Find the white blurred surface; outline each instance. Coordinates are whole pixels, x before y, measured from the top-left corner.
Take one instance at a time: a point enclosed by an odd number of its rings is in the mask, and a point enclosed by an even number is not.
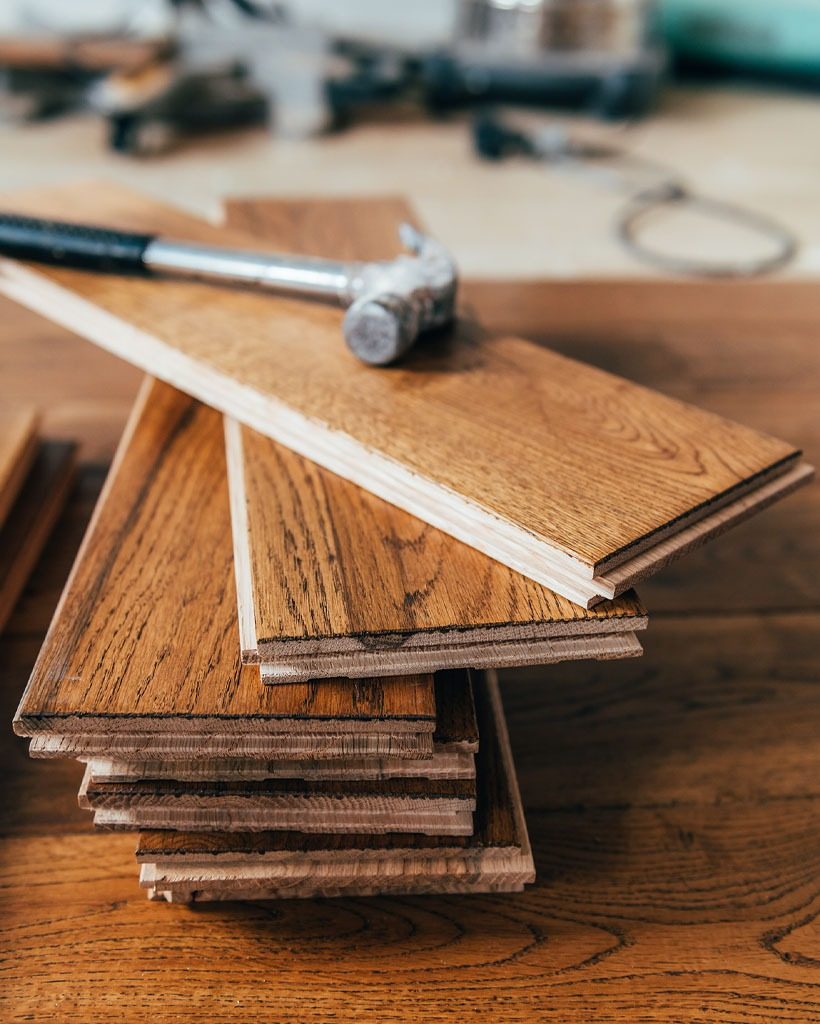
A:
[[[401,193],[411,198],[427,226],[453,250],[464,274],[472,276],[550,277],[643,276],[653,273],[624,253],[612,235],[612,222],[622,198],[585,181],[520,160],[496,164],[482,163],[472,155],[465,123],[412,121],[363,124],[338,135],[307,141],[272,139],[263,130],[196,141],[167,157],[142,161],[110,154],[104,146],[104,124],[90,116],[25,127],[0,127],[0,190],[89,178],[114,178],[213,218],[218,217],[220,196]],[[782,276],[816,275],[820,270],[820,97],[727,89],[681,89],[669,91],[658,114],[619,139],[639,153],[667,163],[701,191],[750,206],[787,224],[804,242],[798,261]],[[665,244],[685,247],[686,253],[705,252],[727,233],[697,220],[678,220],[663,230]],[[738,253],[745,251],[747,240],[738,239]]]

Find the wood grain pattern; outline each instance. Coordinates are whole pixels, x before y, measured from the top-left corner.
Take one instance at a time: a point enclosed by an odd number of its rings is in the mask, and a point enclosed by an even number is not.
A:
[[[299,1020],[309,1024],[396,1024],[412,1013],[430,1024],[541,1021],[761,1024],[762,1020],[814,1024],[820,1017],[818,902],[820,669],[820,487],[817,483],[651,580],[641,592],[655,616],[643,659],[512,671],[501,676],[505,705],[538,871],[538,881],[521,894],[228,903],[197,908],[149,903],[135,883],[133,834],[95,833],[75,801],[81,765],[32,761],[8,729],[0,741],[0,962],[0,1018],[11,1021],[51,1019],[82,1024],[108,1016],[128,1024],[178,1024],[194,1013],[214,1022]],[[814,282],[759,281],[705,286],[701,282],[513,282],[464,286],[465,297],[496,328],[541,337],[558,350],[803,443],[811,460],[819,456],[820,294]],[[0,719],[11,721],[100,484],[100,466],[125,418],[133,369],[9,303],[1,303],[0,397],[39,402],[67,436],[81,437],[95,465],[84,465],[66,511],[0,643]]]
[[[65,504],[74,475],[75,463],[75,446],[67,442],[45,442],[40,446],[15,504],[0,528],[0,633],[4,628],[25,585]]]
[[[0,410],[0,526],[4,522],[16,498],[37,453],[37,437],[39,417],[34,407],[17,405]]]
[[[232,494],[232,517],[243,656],[264,663],[270,680],[298,670],[306,677],[377,672],[380,658],[392,658],[400,672],[425,664],[428,670],[461,665],[515,664],[537,639],[632,631],[646,627],[646,615],[634,594],[585,610],[263,436],[230,420],[226,421],[226,450]],[[544,643],[531,659],[554,660],[555,654]],[[515,643],[513,651],[501,651],[501,643]]]
[[[357,683],[331,682],[320,686],[260,687],[258,670],[240,666],[235,612],[221,420],[217,414],[164,385],[148,381],[141,394],[94,517],[20,707],[15,727],[25,735],[47,730],[63,736],[121,730],[127,734],[242,733],[345,732],[431,733],[436,728],[433,677],[394,678]]]
[[[56,269],[33,268],[5,262],[0,279],[4,292],[177,384],[290,447],[579,603],[594,602],[600,591],[591,580],[796,463],[800,454],[794,447],[513,338],[489,338],[470,325],[419,349],[404,367],[385,372],[358,365],[339,341],[340,313],[318,304],[184,282],[122,279]],[[245,236],[221,231],[118,188],[77,186],[14,197],[13,209],[74,217],[199,239],[241,243]],[[302,233],[294,207],[285,205],[265,210],[265,238],[285,247],[299,227],[300,248],[316,250],[322,242]],[[358,238],[372,223],[328,204],[323,218],[336,217],[333,234]],[[264,211],[259,204],[245,215],[259,225]],[[384,238],[385,256],[395,240]]]

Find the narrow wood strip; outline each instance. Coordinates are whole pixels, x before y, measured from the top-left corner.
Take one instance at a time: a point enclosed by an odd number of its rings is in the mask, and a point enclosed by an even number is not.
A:
[[[24,736],[46,731],[56,735],[115,733],[278,733],[296,730],[325,733],[432,732],[436,725],[433,676],[394,677],[357,682],[342,680],[289,687],[261,687],[258,669],[240,664],[235,605],[222,420],[219,414],[161,383],[149,380],[145,383],[19,708],[15,728]]]
[[[33,463],[38,450],[37,437],[39,417],[35,409],[29,406],[20,406],[3,409],[0,413],[0,525],[2,525],[16,500],[21,487]]]
[[[417,809],[410,811],[332,810],[311,811],[278,809],[263,813],[207,809],[175,812],[166,808],[114,809],[107,808],[94,811],[94,825],[100,828],[118,830],[163,829],[212,832],[216,830],[265,831],[273,830],[296,831],[311,834],[360,834],[369,835],[401,833],[416,833],[434,836],[470,836],[473,831],[473,814],[470,810],[436,812]]]
[[[66,502],[75,473],[76,446],[66,442],[45,442],[39,448],[17,501],[0,529],[0,633],[5,626]]]
[[[355,734],[264,735],[248,737],[242,734],[215,736],[209,733],[169,736],[142,734],[85,734],[73,736],[39,733],[31,738],[28,751],[34,758],[79,758],[89,756],[118,756],[132,759],[153,758],[206,760],[215,757],[236,757],[263,760],[276,759],[289,760],[309,758],[319,761],[353,758],[401,758],[420,759],[432,757],[434,739],[430,733],[403,734],[397,735],[371,732],[363,735]],[[464,744],[461,752],[472,752],[476,747]]]
[[[340,342],[340,313],[320,304],[188,282],[113,277],[54,268],[35,268],[4,261],[0,281],[4,292],[128,359],[165,377],[245,423],[573,600],[587,604],[600,596],[592,580],[796,464],[801,454],[794,447],[515,338],[491,338],[463,323],[450,335],[418,349],[404,366],[385,373],[356,363]],[[120,188],[78,186],[16,195],[10,206],[20,212],[59,216],[69,209],[76,218],[226,244],[249,245],[247,237],[220,230]],[[293,203],[256,207],[251,215],[271,244],[308,249],[379,230],[338,204],[325,206],[321,237],[309,238]],[[394,203],[396,220],[408,213]],[[379,238],[387,256],[389,241]]]
[[[242,758],[215,758],[195,760],[127,760],[98,757],[87,759],[92,781],[104,783],[160,779],[197,782],[204,781],[243,780],[251,781],[278,778],[296,778],[327,781],[336,780],[380,780],[406,778],[451,779],[475,779],[475,759],[472,753],[434,751],[429,759],[365,758],[329,761],[313,760],[280,761]]]

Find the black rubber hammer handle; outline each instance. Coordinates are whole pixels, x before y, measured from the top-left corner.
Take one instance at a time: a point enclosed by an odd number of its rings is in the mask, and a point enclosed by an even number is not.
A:
[[[126,232],[63,222],[8,214],[0,214],[0,255],[54,265],[113,272],[146,271],[143,259],[146,249],[154,239],[153,235]]]

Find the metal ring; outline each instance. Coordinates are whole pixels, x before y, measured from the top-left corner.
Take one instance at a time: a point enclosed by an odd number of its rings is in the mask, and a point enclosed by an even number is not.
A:
[[[630,201],[620,214],[616,223],[617,236],[625,247],[636,257],[646,263],[678,274],[712,277],[753,277],[782,268],[795,257],[799,244],[796,236],[788,229],[769,218],[743,207],[690,193],[684,186],[676,182],[669,182],[656,188],[641,192]],[[751,260],[711,261],[669,255],[651,248],[640,240],[637,230],[645,217],[664,207],[687,204],[692,208],[699,209],[716,219],[740,225],[771,239],[777,248],[771,255]]]

